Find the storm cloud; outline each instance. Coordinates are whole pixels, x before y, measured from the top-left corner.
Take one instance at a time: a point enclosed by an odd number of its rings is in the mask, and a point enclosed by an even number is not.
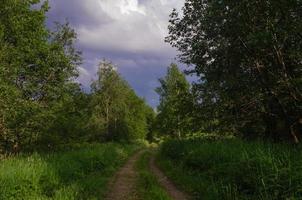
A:
[[[157,97],[153,89],[158,85],[157,79],[163,76],[167,67],[171,62],[175,62],[176,51],[164,42],[164,38],[168,33],[167,29],[169,16],[173,8],[180,9],[185,0],[84,0],[49,0],[51,9],[48,14],[47,24],[51,28],[53,21],[63,22],[67,19],[78,34],[78,40],[77,47],[83,52],[84,62],[80,69],[80,76],[78,80],[81,82],[84,88],[88,89],[91,81],[94,77],[98,67],[98,63],[101,59],[105,58],[110,60],[117,65],[118,70],[136,91],[140,96],[144,97],[151,106],[157,105]]]

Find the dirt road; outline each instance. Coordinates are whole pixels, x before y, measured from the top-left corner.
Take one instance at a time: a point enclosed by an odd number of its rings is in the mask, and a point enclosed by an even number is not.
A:
[[[137,199],[136,194],[135,187],[137,179],[137,173],[135,170],[135,164],[145,150],[141,150],[133,155],[127,162],[116,174],[109,185],[110,190],[105,200],[133,200]],[[170,181],[156,165],[154,160],[154,155],[152,155],[149,163],[149,167],[151,171],[155,176],[160,184],[165,189],[172,199],[177,200],[185,200],[189,199],[187,195],[176,188],[174,184]]]

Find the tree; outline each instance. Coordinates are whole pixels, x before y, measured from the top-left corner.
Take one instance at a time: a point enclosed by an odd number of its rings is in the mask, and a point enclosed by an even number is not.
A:
[[[163,78],[159,80],[161,85],[156,90],[160,97],[160,103],[158,107],[158,111],[157,122],[160,129],[162,133],[168,134],[176,136],[181,137],[181,135],[187,133],[190,126],[190,121],[191,119],[189,111],[192,105],[192,101],[190,93],[190,85],[187,81],[184,74],[180,72],[176,64],[171,64],[167,71],[167,75]]]
[[[1,3],[0,8],[0,97],[1,101],[0,110],[0,122],[1,120],[0,144],[5,150],[18,149],[36,144],[50,128],[56,117],[53,111],[57,102],[64,96],[65,90],[77,75],[77,67],[80,62],[80,54],[73,46],[76,36],[75,32],[67,25],[58,25],[55,31],[49,31],[45,26],[46,13],[48,9],[47,2],[41,4],[40,8],[33,9],[33,5],[41,2],[38,0],[26,0],[22,1],[6,0]]]
[[[195,66],[191,73],[195,73],[200,79],[199,84],[195,85],[197,95],[201,110],[199,111],[213,121],[217,120],[222,131],[229,130],[247,137],[260,135],[264,137],[278,139],[291,137],[295,142],[299,141],[299,135],[296,128],[301,118],[302,108],[302,85],[301,81],[302,73],[302,57],[300,53],[302,46],[302,23],[301,0],[284,1],[280,0],[259,1],[255,0],[249,1],[244,0],[236,1],[228,1],[186,0],[182,17],[174,10],[171,15],[169,30],[169,35],[165,40],[182,52],[180,58],[183,62]]]
[[[156,115],[154,111],[151,107],[147,106],[146,107],[146,118],[147,128],[147,132],[146,137],[147,141],[152,142],[155,140],[156,134]]]
[[[113,139],[116,131],[117,131],[118,120],[121,119],[124,114],[122,111],[126,109],[125,100],[127,89],[127,84],[120,76],[116,71],[112,63],[105,60],[100,63],[98,74],[98,80],[94,81],[91,86],[92,92],[93,93],[91,105],[93,109],[93,118],[99,126],[99,132],[103,133],[105,130],[107,139]]]
[[[87,141],[87,135],[88,129],[87,125],[89,122],[90,112],[87,106],[89,103],[89,94],[87,94],[82,91],[77,83],[70,83],[61,90],[62,94],[61,96],[48,112],[45,117],[49,120],[51,119],[50,124],[47,125],[47,130],[45,130],[37,142],[39,146],[50,148],[54,148],[57,146],[55,145],[70,144],[75,142],[79,143]],[[50,119],[49,114],[51,117]]]
[[[97,134],[92,139],[121,140],[131,141],[139,139],[145,139],[147,132],[147,109],[148,107],[142,99],[138,97],[125,80],[120,75],[112,63],[104,60],[100,64],[98,75],[98,79],[92,83],[91,88],[92,88],[92,92],[90,108],[92,111],[91,122],[90,126],[92,130],[96,130]]]

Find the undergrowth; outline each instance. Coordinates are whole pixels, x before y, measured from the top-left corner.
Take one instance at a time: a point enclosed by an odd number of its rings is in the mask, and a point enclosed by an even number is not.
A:
[[[88,145],[71,150],[47,154],[42,154],[36,153],[28,155],[20,155],[2,160],[0,164],[0,199],[7,200],[19,200],[24,199],[28,200],[37,199],[41,200],[46,199],[62,200],[85,199],[102,199],[106,191],[106,186],[109,179],[120,165],[121,166],[132,153],[137,149],[137,145],[124,145],[111,143],[109,144],[102,144]]]
[[[290,145],[276,144],[268,144],[261,142],[247,142],[231,139],[233,140],[215,141],[193,140],[185,140],[181,141],[173,140],[165,142],[162,146],[157,161],[158,163],[168,176],[196,199],[225,199],[229,200],[240,199],[244,199],[251,200],[256,199],[269,200],[302,199],[302,151],[300,147]]]

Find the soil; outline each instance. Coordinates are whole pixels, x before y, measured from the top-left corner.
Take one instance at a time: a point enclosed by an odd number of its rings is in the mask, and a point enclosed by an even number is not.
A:
[[[116,174],[111,183],[109,183],[109,188],[111,188],[109,192],[109,193],[105,199],[108,200],[126,200],[133,199],[133,196],[135,188],[136,178],[137,174],[135,171],[134,166],[136,162],[142,153],[144,151],[140,151],[134,154],[127,162]]]
[[[154,155],[153,155],[150,160],[150,169],[157,178],[162,187],[165,189],[172,199],[177,200],[187,200],[190,198],[185,193],[179,190],[178,189],[173,182],[170,181],[168,177],[164,175],[162,171],[156,166]]]
[[[108,194],[105,200],[133,200],[137,199],[135,188],[137,177],[137,173],[135,170],[135,164],[141,155],[145,150],[141,150],[133,155],[127,162],[116,174],[112,180],[109,184],[110,189]],[[186,194],[179,190],[177,188],[163,173],[156,165],[154,155],[152,155],[149,163],[149,167],[151,171],[156,177],[161,185],[167,192],[170,195],[171,199],[178,200],[187,200],[190,198]]]

